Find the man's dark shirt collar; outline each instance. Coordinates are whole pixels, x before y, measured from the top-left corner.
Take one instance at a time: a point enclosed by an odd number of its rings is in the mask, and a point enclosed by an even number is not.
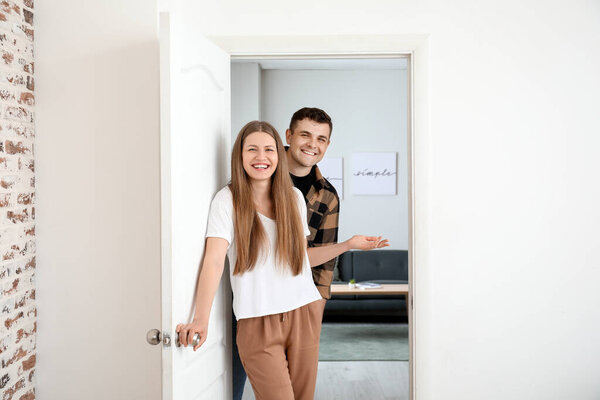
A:
[[[309,191],[312,185],[316,183],[316,168],[314,165],[306,176],[300,177],[296,176],[291,173],[290,172],[290,176],[293,182],[294,186],[300,190],[306,199]]]

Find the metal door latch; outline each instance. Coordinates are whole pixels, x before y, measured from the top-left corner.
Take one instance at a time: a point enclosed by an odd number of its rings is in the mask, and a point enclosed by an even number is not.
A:
[[[171,341],[170,335],[166,332],[162,332],[157,329],[152,329],[147,332],[147,342],[152,345],[157,345],[163,343],[163,347],[170,347]]]

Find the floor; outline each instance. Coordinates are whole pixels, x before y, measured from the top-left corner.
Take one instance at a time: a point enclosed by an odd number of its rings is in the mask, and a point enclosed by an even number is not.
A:
[[[320,361],[319,365],[315,400],[403,400],[408,399],[409,367],[407,361]],[[243,400],[255,400],[250,383],[247,381],[244,391]]]

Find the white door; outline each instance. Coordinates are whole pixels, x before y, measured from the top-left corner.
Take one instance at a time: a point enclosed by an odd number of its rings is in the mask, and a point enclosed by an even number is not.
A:
[[[191,316],[198,271],[204,249],[206,222],[210,202],[215,192],[229,180],[230,148],[230,56],[190,27],[184,27],[175,14],[160,13],[161,162],[162,256],[162,331],[174,338],[176,323],[187,322]],[[163,345],[163,400],[231,399],[231,291],[226,269],[213,304],[207,340],[196,353],[190,348],[177,347],[173,339],[171,346]]]

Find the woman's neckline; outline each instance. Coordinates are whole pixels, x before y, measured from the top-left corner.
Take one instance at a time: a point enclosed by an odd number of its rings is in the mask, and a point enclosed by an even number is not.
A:
[[[275,222],[275,219],[268,217],[265,215],[257,211],[256,211],[259,215],[271,221]]]

